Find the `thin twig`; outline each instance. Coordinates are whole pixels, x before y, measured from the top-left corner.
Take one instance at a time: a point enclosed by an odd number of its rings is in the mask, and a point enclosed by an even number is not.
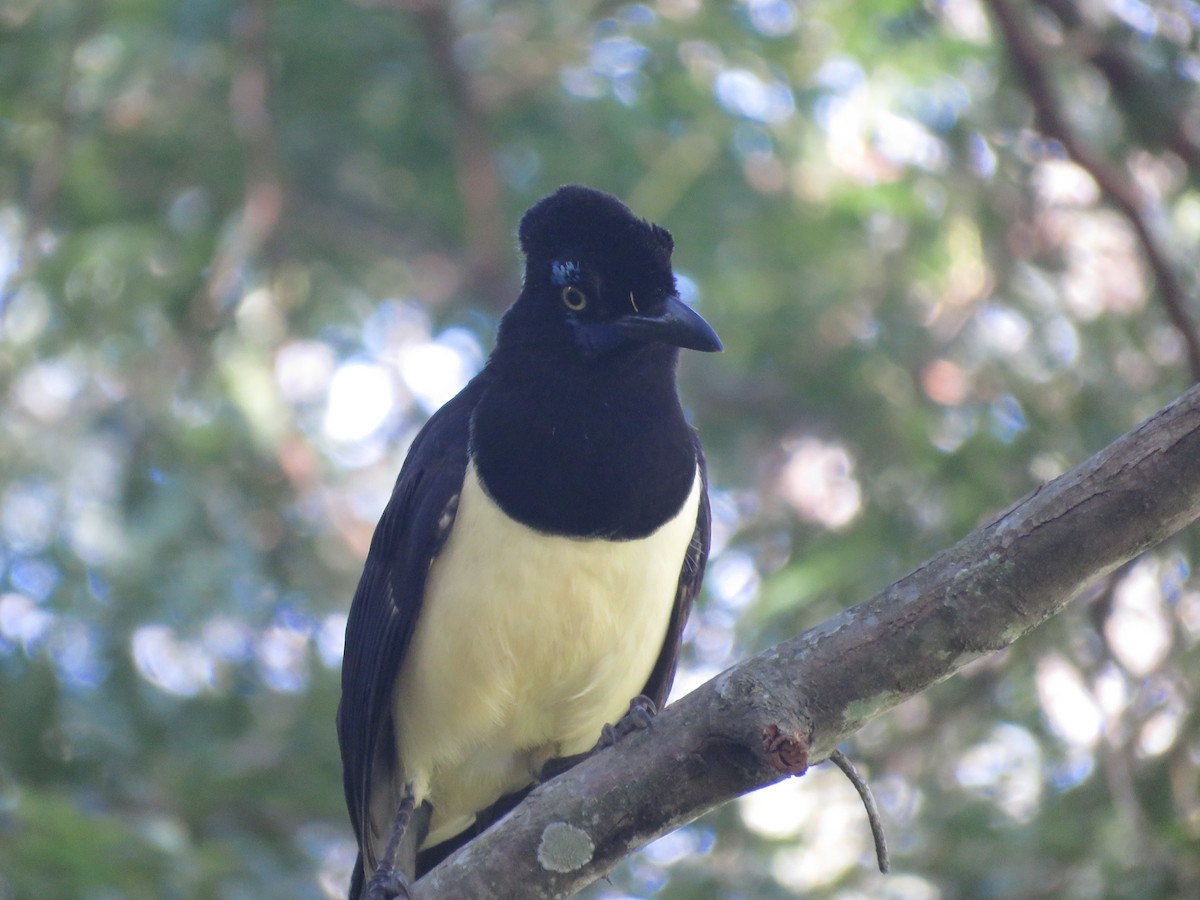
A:
[[[194,324],[204,328],[213,327],[226,316],[243,286],[241,282],[246,268],[271,240],[280,222],[284,200],[283,181],[274,128],[270,114],[271,54],[267,0],[244,0],[233,14],[231,27],[236,60],[229,91],[230,120],[241,145],[244,162],[243,200],[239,226],[234,235],[217,250],[211,263],[205,285],[193,299],[191,312]]]
[[[1200,338],[1187,310],[1190,301],[1185,288],[1154,228],[1148,199],[1131,178],[1097,154],[1076,134],[1052,85],[1041,46],[1020,14],[1014,8],[1010,0],[987,0],[1004,35],[1016,73],[1023,79],[1027,93],[1035,109],[1040,129],[1047,135],[1057,140],[1073,160],[1090,174],[1105,195],[1124,215],[1132,226],[1148,263],[1155,276],[1167,315],[1185,344],[1193,381],[1200,381]]]
[[[453,135],[458,192],[464,220],[464,242],[468,250],[466,277],[468,289],[484,299],[498,311],[506,308],[516,293],[510,273],[511,243],[508,228],[503,219],[501,203],[503,190],[494,162],[495,150],[491,121],[491,105],[484,101],[475,79],[462,66],[456,55],[456,46],[461,36],[449,5],[435,0],[354,0],[365,8],[382,8],[413,17],[420,31],[454,123]]]
[[[74,83],[74,60],[78,49],[96,30],[102,17],[98,4],[80,6],[72,12],[64,40],[55,53],[54,65],[49,68],[54,73],[42,90],[50,101],[48,120],[48,139],[40,149],[28,175],[28,186],[24,205],[27,219],[19,257],[21,273],[28,275],[42,256],[40,241],[53,221],[59,196],[66,174],[75,120],[69,100]]]
[[[887,874],[890,870],[890,861],[885,834],[878,807],[869,785],[849,759],[838,749],[834,749],[827,758],[842,771],[854,786],[860,796],[867,814],[873,836],[878,866],[881,873]]]
[[[417,18],[431,60],[453,113],[455,154],[458,191],[464,217],[466,245],[469,249],[468,286],[497,310],[505,309],[512,300],[514,288],[510,275],[511,239],[501,206],[502,188],[495,164],[495,150],[490,114],[481,98],[475,82],[461,64],[454,50],[460,36],[448,4],[432,3]]]

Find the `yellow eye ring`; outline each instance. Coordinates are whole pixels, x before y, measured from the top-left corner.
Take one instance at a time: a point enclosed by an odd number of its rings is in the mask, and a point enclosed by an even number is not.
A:
[[[562,300],[567,309],[573,312],[579,312],[586,308],[588,301],[587,295],[580,288],[570,285],[563,288],[561,295]]]

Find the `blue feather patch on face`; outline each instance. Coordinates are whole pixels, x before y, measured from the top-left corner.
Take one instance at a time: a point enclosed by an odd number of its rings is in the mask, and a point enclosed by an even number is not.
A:
[[[610,323],[584,322],[574,317],[568,320],[574,331],[577,344],[588,358],[594,358],[628,342],[628,335],[616,325]]]
[[[582,269],[577,261],[554,261],[551,265],[551,280],[557,286],[564,286],[577,283],[581,279]]]

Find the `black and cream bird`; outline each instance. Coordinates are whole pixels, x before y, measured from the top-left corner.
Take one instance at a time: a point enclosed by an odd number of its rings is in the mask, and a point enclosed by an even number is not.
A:
[[[612,195],[570,185],[534,204],[519,224],[519,242],[526,259],[522,291],[500,322],[495,348],[481,373],[430,419],[413,443],[372,541],[348,618],[338,723],[346,797],[360,852],[350,897],[392,895],[514,804],[552,761],[589,752],[607,724],[620,720],[638,695],[663,705],[673,679],[685,621],[700,586],[709,545],[709,505],[701,446],[680,405],[675,376],[680,348],[716,352],[721,343],[709,325],[680,299],[671,266],[672,238],[665,229],[638,218]]]

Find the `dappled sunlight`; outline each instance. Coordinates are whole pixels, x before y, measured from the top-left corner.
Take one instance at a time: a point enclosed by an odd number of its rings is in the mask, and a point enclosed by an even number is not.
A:
[[[1148,717],[1139,730],[1136,745],[1136,751],[1139,757],[1146,758],[1161,756],[1169,751],[1176,743],[1189,711],[1186,698],[1177,697],[1170,707],[1162,710]]]
[[[706,575],[706,582],[712,602],[734,613],[742,611],[755,597],[761,585],[761,576],[752,556],[744,551],[732,549],[715,557]]]
[[[405,384],[425,412],[431,414],[458,393],[482,366],[483,353],[477,338],[464,328],[450,328],[438,335],[435,339],[414,344],[406,349],[400,358],[400,372]]]
[[[961,404],[968,398],[970,391],[970,381],[962,366],[952,360],[944,359],[935,359],[927,366],[922,374],[921,385],[926,395],[932,400],[940,405],[953,407]]]
[[[1103,715],[1078,669],[1060,654],[1051,654],[1038,661],[1036,683],[1042,709],[1054,733],[1069,745],[1089,750],[1095,747],[1102,735],[1105,725]]]
[[[845,527],[859,514],[862,504],[862,494],[860,486],[854,475],[854,462],[848,449],[841,444],[824,442],[814,438],[800,438],[787,441],[784,448],[787,455],[780,475],[779,486],[783,498],[804,519],[834,530]]]
[[[960,756],[954,770],[955,780],[966,790],[990,801],[1009,818],[1017,822],[1026,822],[1037,813],[1043,790],[1042,766],[1043,756],[1038,744],[1028,730],[1011,723],[1002,723],[995,727],[988,738],[968,749]]]
[[[275,380],[283,399],[297,407],[319,401],[329,388],[336,366],[336,354],[332,345],[316,340],[293,340],[280,345],[275,357]]]
[[[51,318],[51,308],[44,289],[33,283],[23,283],[10,290],[5,303],[0,308],[0,334],[6,342],[18,346],[29,345],[45,332]],[[0,249],[4,246],[0,237]]]
[[[89,691],[102,684],[108,664],[100,655],[96,635],[87,623],[75,617],[52,612],[28,596],[18,593],[0,594],[0,657],[19,648],[29,657],[44,655],[53,663],[55,673],[63,686],[69,689]]]
[[[1116,723],[1128,708],[1131,702],[1132,684],[1127,674],[1115,663],[1105,662],[1092,679],[1092,689],[1096,701],[1107,723]]]
[[[54,537],[58,524],[61,499],[55,485],[48,482],[19,482],[9,485],[0,502],[0,526],[9,549],[16,553],[26,555],[42,552]]]
[[[938,4],[938,11],[951,33],[960,38],[978,44],[986,43],[992,36],[992,28],[984,5],[978,0],[945,0]]]
[[[324,434],[336,443],[350,445],[361,445],[382,429],[396,411],[397,393],[391,372],[379,365],[363,361],[350,361],[334,370],[329,384],[327,404],[323,425]]]
[[[310,622],[278,623],[267,628],[258,638],[256,652],[259,670],[266,685],[274,690],[285,693],[295,693],[307,688],[309,677],[309,642],[311,631]]]
[[[1074,316],[1085,321],[1107,312],[1119,315],[1129,315],[1144,305],[1148,293],[1143,268],[1134,237],[1126,222],[1113,213],[1098,212],[1069,223],[1070,241],[1066,243],[1068,266],[1064,286],[1067,307]]]
[[[33,652],[40,643],[55,620],[54,614],[41,607],[30,597],[17,593],[7,593],[0,597],[0,636],[9,647],[19,646],[27,653]]]
[[[1031,172],[1031,185],[1038,200],[1047,208],[1059,206],[1081,208],[1093,206],[1100,197],[1099,187],[1087,171],[1070,160],[1061,158],[1050,158],[1039,161]]]
[[[397,431],[402,430],[414,412],[414,402],[426,417],[457,393],[482,366],[483,354],[478,339],[463,328],[451,328],[433,337],[427,315],[412,303],[383,302],[363,328],[363,354],[335,364],[331,347],[317,342],[290,345],[276,357],[276,379],[285,395],[299,407],[325,394],[325,407],[321,426],[322,434],[332,442],[331,452],[344,465],[355,468],[379,462]]]
[[[200,646],[215,658],[224,662],[237,663],[249,658],[253,654],[256,637],[253,629],[245,622],[231,616],[217,616],[204,623],[200,633]]]
[[[761,34],[770,38],[779,38],[792,34],[798,23],[799,15],[795,4],[790,0],[743,0],[750,25]]]
[[[980,333],[980,343],[997,355],[1009,356],[1017,354],[1024,350],[1032,334],[1032,326],[1026,317],[1019,311],[997,303],[990,303],[979,311],[976,323]]]
[[[1163,604],[1162,573],[1157,560],[1148,559],[1139,563],[1119,582],[1114,591],[1112,610],[1105,621],[1104,632],[1113,655],[1133,677],[1145,677],[1159,668],[1171,646],[1172,639],[1172,627]]]
[[[572,95],[581,99],[596,99],[610,94],[624,105],[635,105],[639,97],[638,92],[640,69],[649,49],[628,35],[616,34],[602,34],[591,44],[588,66],[567,66],[562,69],[560,75],[563,88]]]
[[[216,665],[212,656],[203,647],[191,642],[180,640],[167,625],[142,625],[133,632],[131,643],[131,654],[140,674],[153,685],[168,693],[186,697],[191,697],[216,688]]]
[[[233,616],[217,616],[202,624],[196,638],[182,638],[173,627],[162,624],[145,624],[133,632],[130,651],[140,676],[166,693],[187,697],[220,691],[234,672],[247,663],[253,663],[263,683],[273,691],[289,694],[305,690],[310,682],[313,653],[325,669],[336,670],[340,667],[346,619],[345,613],[333,613],[314,622],[304,617],[284,616],[259,631]],[[35,642],[43,636],[52,618],[11,594],[0,599],[0,636]]]
[[[768,124],[778,124],[790,118],[795,112],[794,100],[790,91],[785,85],[777,81],[765,81],[752,72],[742,69],[728,69],[716,76],[714,88],[718,100],[730,112],[751,120]]]
[[[909,86],[886,79],[870,80],[859,61],[847,56],[833,56],[815,74],[815,83],[829,91],[814,108],[815,119],[826,135],[826,153],[829,160],[842,176],[856,182],[872,184],[897,180],[908,167],[931,172],[942,171],[950,162],[950,151],[942,139],[921,120],[898,112],[897,93],[903,97]],[[941,129],[949,128],[969,101],[969,91],[953,79],[947,78],[910,98],[923,106],[925,114]]]
[[[13,396],[26,412],[47,425],[55,423],[67,415],[85,383],[86,375],[80,362],[69,358],[58,358],[38,362],[21,373],[14,386]]]
[[[311,856],[315,858],[318,864],[317,880],[323,896],[329,900],[344,900],[358,851],[357,845],[345,830],[332,833],[328,827],[318,828],[310,826],[301,836],[301,840]]]
[[[1040,706],[1053,733],[1068,749],[1068,766],[1060,768],[1056,781],[1061,787],[1076,784],[1090,773],[1095,763],[1091,755],[1102,741],[1114,747],[1132,738],[1134,753],[1143,758],[1162,756],[1175,746],[1190,705],[1173,678],[1154,674],[1161,668],[1174,637],[1175,622],[1186,629],[1187,615],[1180,596],[1178,559],[1149,556],[1136,563],[1111,589],[1111,609],[1104,621],[1104,634],[1114,661],[1104,663],[1090,676],[1077,664],[1061,653],[1049,653],[1038,662],[1036,682]],[[1170,614],[1171,606],[1163,602],[1168,597],[1180,599],[1175,617]],[[1074,767],[1076,775],[1067,774]]]
[[[343,655],[344,638],[347,621],[347,616],[343,611],[325,616],[321,621],[316,632],[316,645],[319,656],[322,662],[327,668],[335,670],[340,669]]]

